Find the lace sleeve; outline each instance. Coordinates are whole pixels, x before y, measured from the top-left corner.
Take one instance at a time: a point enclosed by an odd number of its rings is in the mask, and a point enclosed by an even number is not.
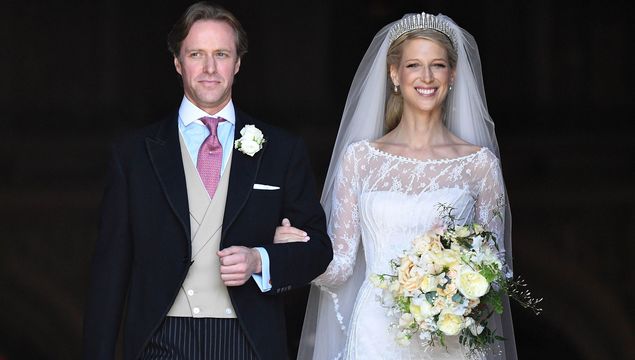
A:
[[[360,229],[358,207],[358,199],[360,186],[358,169],[356,165],[358,160],[353,146],[349,146],[339,168],[335,179],[332,200],[331,212],[328,217],[328,234],[333,244],[333,259],[324,273],[314,280],[314,284],[329,287],[336,287],[345,282],[352,274],[360,241]]]
[[[505,228],[505,192],[501,169],[499,161],[492,153],[489,153],[483,165],[481,182],[476,201],[476,221],[483,225],[495,234],[499,244],[502,244]]]

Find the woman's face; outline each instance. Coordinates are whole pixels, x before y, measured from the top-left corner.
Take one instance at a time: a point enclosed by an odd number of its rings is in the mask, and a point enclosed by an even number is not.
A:
[[[419,112],[440,112],[452,81],[453,83],[454,70],[450,68],[447,52],[443,46],[433,41],[426,39],[417,38],[404,41],[402,48],[402,56],[399,65],[390,65],[390,75],[394,85],[398,85],[404,101],[404,112],[410,111]]]

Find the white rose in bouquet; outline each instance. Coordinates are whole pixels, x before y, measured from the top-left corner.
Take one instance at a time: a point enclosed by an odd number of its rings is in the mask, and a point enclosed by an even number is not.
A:
[[[468,267],[463,267],[459,272],[457,279],[457,287],[460,293],[468,299],[477,299],[481,297],[486,294],[489,290],[489,284],[484,276]]]

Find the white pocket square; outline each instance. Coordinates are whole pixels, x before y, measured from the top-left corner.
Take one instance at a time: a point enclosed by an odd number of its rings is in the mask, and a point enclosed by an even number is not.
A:
[[[279,190],[280,188],[281,187],[269,185],[263,184],[256,184],[258,183],[254,184],[253,189],[258,190]]]

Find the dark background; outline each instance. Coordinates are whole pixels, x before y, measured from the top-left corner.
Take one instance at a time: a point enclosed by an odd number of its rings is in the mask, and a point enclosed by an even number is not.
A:
[[[633,138],[634,73],[631,58],[634,7],[632,2],[580,1],[568,2],[536,0],[524,2],[345,0],[339,1],[220,1],[239,17],[250,37],[250,49],[243,61],[233,96],[237,107],[301,135],[308,143],[316,176],[323,181],[349,86],[357,66],[374,34],[383,26],[409,12],[443,12],[474,35],[479,45],[490,112],[496,123],[505,176],[514,218],[514,257],[516,273],[523,275],[537,296],[544,296],[544,313],[539,317],[515,307],[513,312],[520,359],[635,359],[633,267],[630,261],[635,254],[635,142]],[[180,104],[182,89],[165,44],[165,36],[189,1],[149,2],[115,0],[43,1],[4,1],[0,11],[0,251],[0,360],[78,358],[88,267],[97,229],[97,219],[109,142],[120,133],[151,123]],[[290,325],[293,332],[304,292],[290,295]]]

